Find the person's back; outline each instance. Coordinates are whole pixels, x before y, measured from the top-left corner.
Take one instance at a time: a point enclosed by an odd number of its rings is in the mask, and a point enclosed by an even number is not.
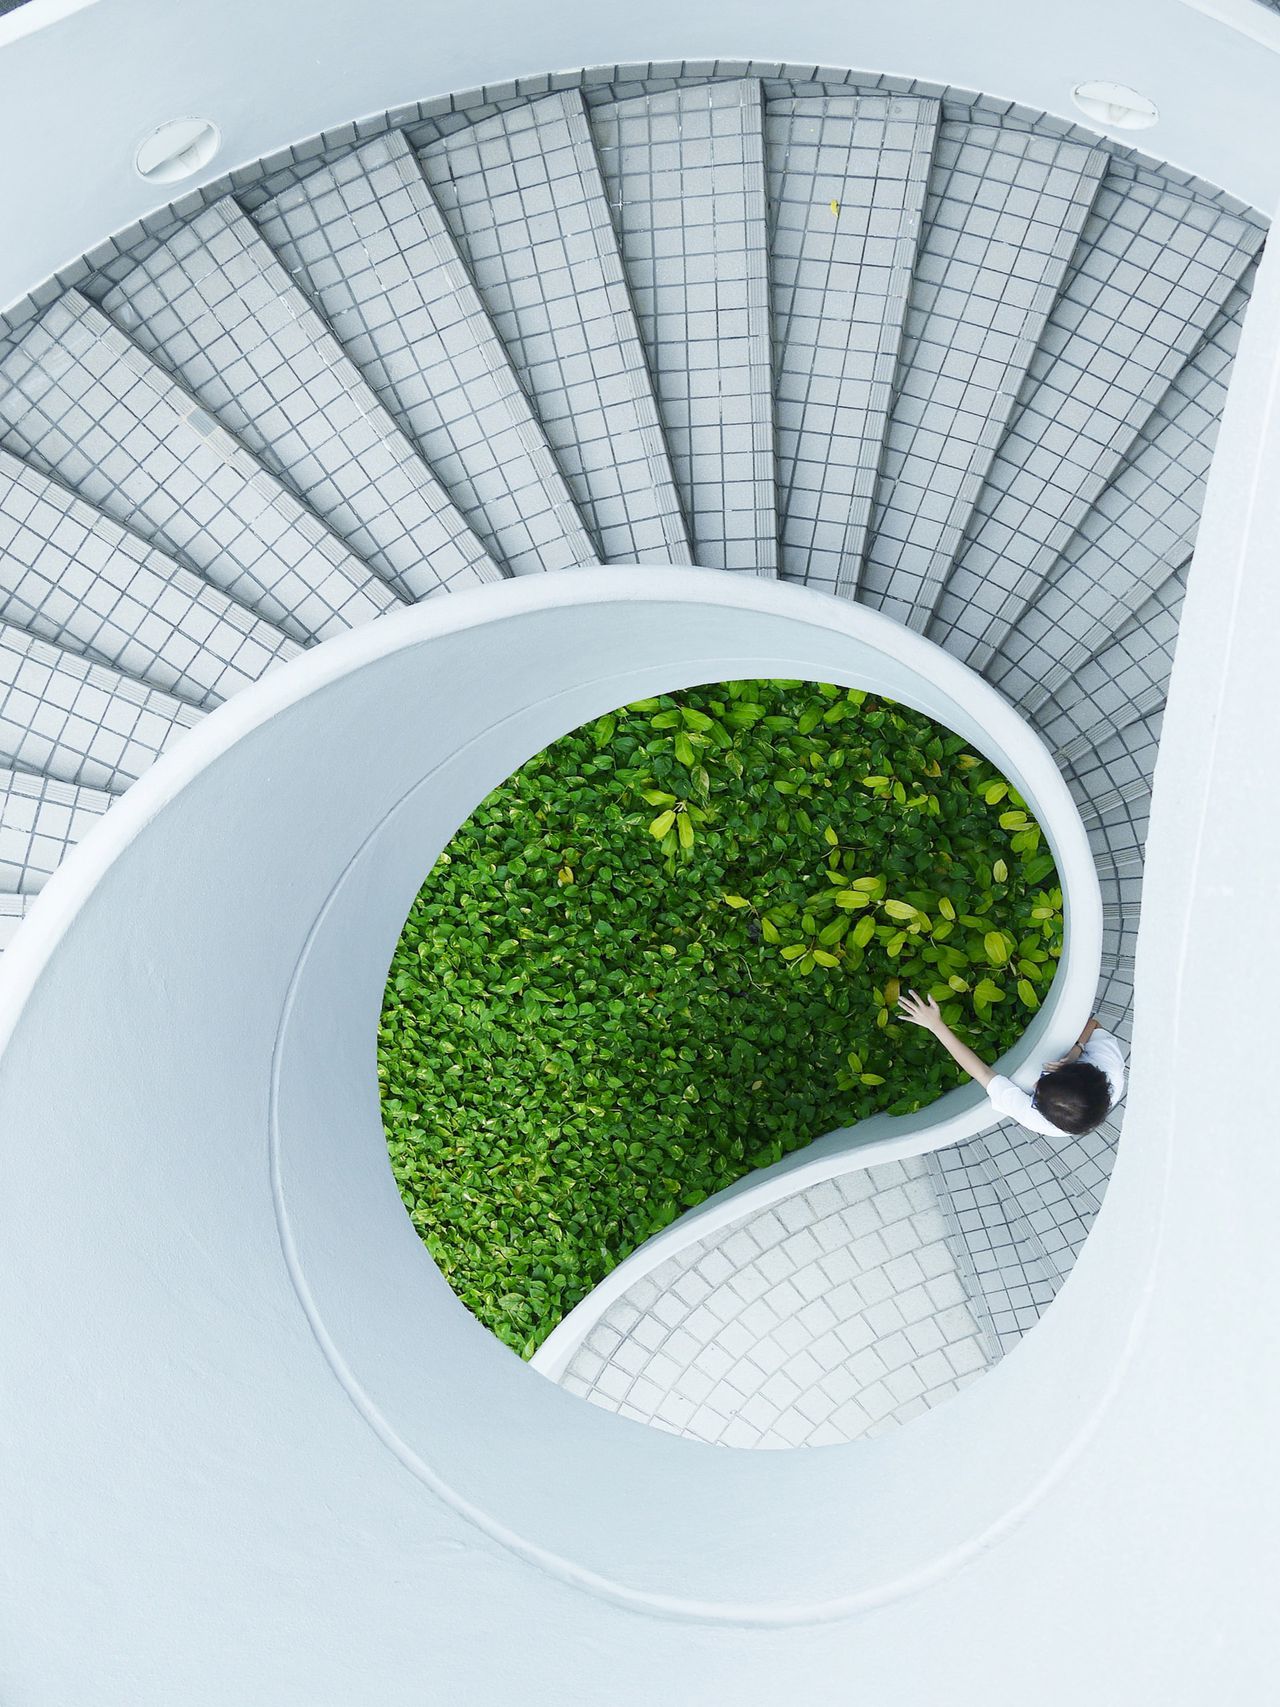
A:
[[[1030,1095],[994,1070],[958,1038],[942,1018],[937,1002],[910,990],[899,999],[900,1016],[932,1032],[965,1072],[982,1084],[996,1110],[1033,1131],[1052,1136],[1079,1136],[1096,1128],[1124,1094],[1125,1058],[1117,1039],[1091,1018],[1070,1053],[1062,1059],[1045,1065]]]

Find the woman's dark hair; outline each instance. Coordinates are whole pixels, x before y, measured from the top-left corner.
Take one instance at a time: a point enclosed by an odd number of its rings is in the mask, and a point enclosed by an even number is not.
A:
[[[1078,1061],[1059,1066],[1041,1075],[1035,1088],[1034,1103],[1036,1110],[1061,1130],[1074,1135],[1086,1134],[1102,1121],[1110,1108],[1110,1087],[1105,1073],[1093,1063]]]

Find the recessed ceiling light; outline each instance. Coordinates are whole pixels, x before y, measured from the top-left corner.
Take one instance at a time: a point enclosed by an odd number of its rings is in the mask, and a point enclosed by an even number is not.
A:
[[[135,170],[147,181],[166,184],[179,181],[196,173],[209,163],[217,152],[221,141],[219,128],[210,121],[198,118],[184,118],[170,121],[154,131],[143,140],[135,154]]]
[[[1158,107],[1149,99],[1128,86],[1104,80],[1082,82],[1073,91],[1074,102],[1085,115],[1099,124],[1111,129],[1130,130],[1144,129],[1157,124],[1159,117]]]

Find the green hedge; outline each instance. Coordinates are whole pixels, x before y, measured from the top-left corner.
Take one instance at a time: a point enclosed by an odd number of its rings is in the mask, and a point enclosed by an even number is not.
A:
[[[419,1233],[460,1297],[505,1342],[525,1356],[619,1260],[687,1207],[825,1132],[875,1113],[915,1111],[961,1078],[931,1037],[893,1017],[899,984],[937,993],[949,1021],[990,1057],[1010,1047],[1049,986],[1062,943],[1062,909],[1055,868],[1024,802],[994,768],[948,730],[897,704],[824,684],[757,681],[706,686],[632,705],[573,732],[534,757],[484,801],[450,843],[418,896],[393,959],[378,1045],[384,1119],[395,1178]]]

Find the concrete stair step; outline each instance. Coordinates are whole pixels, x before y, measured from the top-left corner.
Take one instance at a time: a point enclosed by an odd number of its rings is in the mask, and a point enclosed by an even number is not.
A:
[[[1140,431],[1256,257],[1262,238],[1256,227],[1171,188],[1163,177],[1113,161],[1093,206],[1065,284],[1050,318],[927,633],[978,670],[985,670],[1049,575],[1058,557],[1117,472]]]
[[[785,577],[849,597],[856,592],[890,406],[939,116],[938,102],[888,95],[768,101],[765,111],[765,148],[771,215],[772,312],[781,572]]]
[[[0,366],[0,433],[7,448],[195,572],[304,646],[358,625],[402,604],[391,589],[351,554],[188,395],[85,299],[72,291],[53,304]]]
[[[36,470],[0,450],[0,619],[207,710],[301,651],[283,633]]]
[[[715,83],[596,105],[590,111],[591,126],[697,564],[774,576],[778,569],[766,193],[761,89],[754,80]]]
[[[1236,289],[1194,355],[1177,376],[1127,455],[1121,469],[1084,520],[1034,601],[1028,606],[987,667],[986,676],[1031,717],[1169,579],[1190,563],[1208,474],[1249,293],[1247,286]]]
[[[365,145],[254,210],[252,218],[282,264],[311,301],[382,404],[417,447],[467,523],[494,559],[516,574],[562,569],[594,561],[595,552],[552,454],[417,162],[404,137],[392,132]]]
[[[583,102],[577,91],[563,91],[506,111],[441,138],[418,151],[422,170],[603,560],[611,562],[690,562],[690,545]]]
[[[940,128],[925,213],[925,230],[916,263],[859,598],[919,631],[927,626],[1012,413],[1105,171],[1105,155],[1078,143],[967,121],[947,120]]]
[[[201,719],[203,712],[161,691],[143,686],[117,671],[50,644],[8,624],[0,623],[0,767],[43,773],[51,779],[120,794]]]
[[[408,440],[397,427],[245,214],[230,197],[206,209],[116,284],[100,303],[106,313],[364,562],[406,602],[500,578],[500,572]]]

